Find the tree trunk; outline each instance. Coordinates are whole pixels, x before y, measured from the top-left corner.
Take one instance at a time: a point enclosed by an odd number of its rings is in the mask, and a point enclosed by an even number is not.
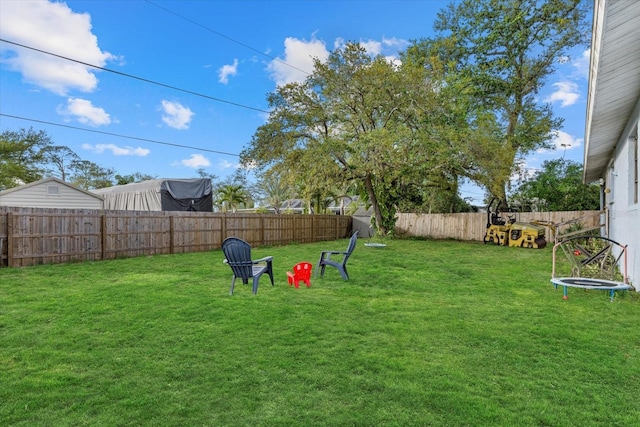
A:
[[[384,225],[377,198],[375,194],[371,177],[369,174],[367,174],[364,181],[367,194],[373,210],[376,226],[377,230],[383,235],[387,235],[387,231]]]

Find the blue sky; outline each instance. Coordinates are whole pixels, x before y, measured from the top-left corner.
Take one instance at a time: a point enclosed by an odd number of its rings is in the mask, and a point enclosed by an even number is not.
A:
[[[312,67],[311,57],[325,58],[330,51],[350,40],[363,43],[370,53],[393,57],[415,39],[431,36],[436,14],[450,2],[437,0],[369,1],[345,0],[305,1],[235,0],[189,1],[143,0],[50,2],[46,1],[4,0],[0,2],[0,37],[5,40],[183,90],[177,90],[87,66],[0,41],[0,130],[44,129],[56,144],[68,146],[81,157],[125,175],[137,172],[165,178],[195,178],[199,168],[224,179],[238,168],[238,155],[257,129],[267,119],[266,95],[279,84],[304,79]],[[532,173],[546,160],[562,157],[582,163],[587,89],[588,51],[583,47],[572,51],[538,96],[553,105],[555,114],[566,121],[554,142],[557,149],[534,153],[526,159],[525,168]],[[481,205],[483,191],[470,184],[463,186],[462,195]],[[7,116],[38,120],[33,122]],[[123,135],[138,139],[124,138],[109,134]]]

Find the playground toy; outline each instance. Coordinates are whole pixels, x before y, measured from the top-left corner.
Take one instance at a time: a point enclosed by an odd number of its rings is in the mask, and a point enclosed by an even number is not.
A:
[[[552,282],[556,288],[562,285],[564,289],[563,299],[568,300],[568,287],[588,289],[608,290],[612,302],[617,290],[628,290],[633,287],[628,283],[627,268],[627,247],[620,244],[606,237],[594,235],[582,235],[565,238],[554,245],[553,250]],[[565,271],[561,273],[569,273],[567,277],[556,277],[559,267],[556,256],[558,247],[562,250],[568,261],[570,272]],[[622,273],[622,281],[618,280],[620,275],[618,268],[618,264],[621,259],[623,268]]]
[[[299,282],[301,281],[307,285],[308,289],[311,285],[310,280],[312,268],[312,264],[308,262],[300,262],[293,267],[293,272],[287,272],[289,286],[294,285],[297,290],[299,287]]]

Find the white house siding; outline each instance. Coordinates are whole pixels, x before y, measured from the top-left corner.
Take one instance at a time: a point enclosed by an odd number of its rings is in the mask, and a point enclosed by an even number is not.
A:
[[[640,114],[640,34],[638,23],[640,19],[640,1],[630,0],[594,0],[593,30],[585,133],[584,182],[588,183],[600,180],[603,186],[603,206],[607,211],[607,234],[611,239],[628,246],[627,257],[627,279],[640,292],[640,211],[638,181],[638,126]]]
[[[28,207],[37,208],[80,209],[102,209],[102,198],[98,196],[72,186],[60,180],[54,179],[47,179],[40,181],[0,192],[0,206]]]
[[[638,152],[638,123],[640,119],[640,113],[636,113],[630,120],[625,129],[632,129],[627,135],[623,135],[616,147],[614,157],[608,169],[605,181],[605,201],[609,216],[609,237],[614,240],[624,245],[628,245],[627,254],[628,277],[636,289],[640,291],[640,230],[640,197],[637,180],[640,175],[640,167],[637,160]]]

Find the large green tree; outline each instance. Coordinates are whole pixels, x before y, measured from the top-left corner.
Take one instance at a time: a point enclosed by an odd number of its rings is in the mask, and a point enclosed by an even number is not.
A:
[[[134,183],[141,182],[149,180],[157,179],[157,176],[150,175],[139,172],[135,172],[129,175],[124,175],[116,174],[114,178],[115,178],[115,185],[125,185],[130,183]]]
[[[512,203],[516,203],[526,210],[531,207],[536,207],[540,210],[553,211],[594,210],[600,209],[600,189],[598,184],[586,184],[582,183],[583,169],[582,164],[562,159],[557,159],[544,162],[541,169],[534,176],[523,181],[511,197]]]
[[[262,195],[263,199],[267,206],[272,208],[276,214],[280,214],[283,203],[292,198],[294,194],[292,187],[286,185],[280,177],[276,174],[265,174],[260,180],[258,184],[258,188]]]
[[[548,146],[555,131],[560,128],[562,121],[553,116],[550,106],[539,102],[536,94],[571,48],[587,41],[588,31],[586,24],[587,2],[580,0],[463,0],[451,4],[439,14],[434,26],[438,35],[436,39],[418,41],[412,49],[422,50],[427,65],[441,64],[449,83],[472,102],[460,100],[469,107],[466,132],[469,142],[465,155],[469,162],[465,171],[466,176],[483,186],[492,195],[505,201],[509,179],[517,169],[518,159],[539,148]]]
[[[86,160],[77,160],[72,163],[73,172],[70,178],[71,183],[80,188],[87,190],[104,188],[112,186],[114,182],[114,176],[115,172],[113,169],[103,167],[93,162]]]
[[[153,176],[136,172],[131,175],[115,175],[115,170],[111,168],[106,168],[90,161],[81,159],[75,152],[66,146],[59,146],[54,144],[50,136],[43,130],[38,131],[31,128],[17,131],[6,130],[0,134],[0,190],[36,181],[46,177],[56,177],[84,189],[91,189],[102,188],[114,185],[114,181],[118,185],[155,178]]]
[[[68,181],[71,173],[73,173],[73,169],[76,162],[81,160],[79,156],[71,149],[65,146],[49,146],[44,150],[44,154],[47,172],[49,174],[57,177],[64,181]]]
[[[17,186],[42,179],[46,172],[47,154],[53,145],[51,138],[43,131],[37,131],[32,128],[15,131],[5,131],[0,134],[0,190]]]
[[[315,60],[313,73],[303,82],[281,86],[268,96],[271,112],[268,122],[256,131],[249,146],[241,155],[243,162],[275,171],[297,189],[299,196],[308,200],[326,200],[335,196],[337,189],[353,184],[372,208],[377,229],[385,234],[393,230],[397,206],[411,194],[415,194],[420,187],[431,185],[449,173],[457,151],[436,142],[440,139],[432,133],[434,126],[424,126],[430,121],[434,123],[442,116],[439,87],[434,86],[425,67],[417,67],[409,61],[401,65],[393,64],[382,56],[372,57],[357,43],[348,43],[345,47],[332,52],[326,62]]]
[[[115,171],[110,168],[105,168],[93,162],[82,159],[68,147],[55,145],[49,135],[43,130],[38,131],[31,128],[17,131],[6,130],[0,134],[0,190],[14,187],[39,180],[46,177],[54,176],[84,189],[93,189],[107,187],[113,185]],[[132,176],[144,177],[136,173]]]

